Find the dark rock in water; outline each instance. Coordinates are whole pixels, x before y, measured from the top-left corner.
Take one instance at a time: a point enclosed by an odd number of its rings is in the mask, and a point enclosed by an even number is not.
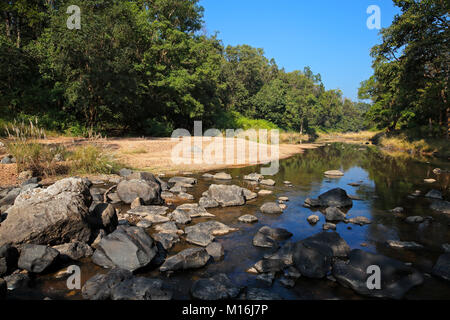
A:
[[[425,248],[421,245],[415,242],[404,242],[400,241],[388,240],[387,243],[388,246],[395,249],[417,250]]]
[[[54,263],[56,259],[59,255],[58,251],[52,248],[47,246],[30,244],[25,244],[21,249],[20,256],[18,262],[18,266],[20,269],[24,269],[30,272],[36,273],[40,273],[44,271]]]
[[[282,300],[280,296],[277,294],[268,290],[263,289],[259,288],[248,288],[246,296],[246,300],[257,300],[255,301],[262,300]]]
[[[283,213],[283,210],[281,208],[277,203],[273,202],[269,202],[264,204],[260,207],[261,212],[267,214],[279,214]]]
[[[405,219],[405,222],[412,224],[418,223],[422,223],[425,219],[423,217],[419,216],[410,216]]]
[[[434,266],[432,271],[434,275],[439,277],[448,281],[450,281],[450,253],[446,253],[442,255],[441,255],[438,260]]]
[[[423,283],[423,277],[419,272],[412,268],[407,266],[402,262],[378,254],[374,254],[357,249],[351,251],[348,262],[338,261],[333,263],[333,275],[339,284],[352,289],[358,293],[363,295],[381,298],[401,299],[412,287],[419,285]],[[367,271],[370,266],[379,266],[381,273],[381,289],[371,290],[367,287],[367,282],[369,275]]]
[[[213,257],[214,261],[217,261],[215,262],[222,260],[224,256],[224,249],[221,243],[215,242],[213,242],[206,247],[206,250],[211,257]]]
[[[187,234],[186,239],[187,242],[193,244],[198,245],[204,247],[206,247],[213,242],[215,238],[209,233],[200,232],[196,231],[192,231]]]
[[[82,295],[84,299],[91,300],[106,300],[111,299],[111,295],[114,288],[124,281],[132,278],[132,272],[130,271],[118,268],[114,268],[106,274],[98,274],[87,280],[82,289]]]
[[[442,213],[449,214],[450,214],[450,202],[448,201],[433,201],[430,207],[431,209]]]
[[[329,207],[325,209],[326,216],[326,220],[329,221],[336,221],[334,222],[344,221],[344,220],[346,216],[344,212],[335,207]]]
[[[284,229],[278,228],[271,228],[266,226],[261,228],[260,228],[253,238],[253,245],[259,247],[264,247],[269,248],[278,246],[277,240],[285,240],[292,237],[292,233]]]
[[[3,276],[12,272],[17,268],[17,265],[19,254],[17,249],[8,244],[1,246],[0,247],[0,276]]]
[[[78,260],[83,258],[92,256],[93,252],[92,248],[88,245],[86,243],[78,242],[72,242],[66,244],[54,246],[53,248],[57,250],[60,254],[60,258],[63,260],[67,261],[74,260]]]
[[[301,274],[295,267],[291,266],[284,270],[284,276],[287,278],[296,280],[297,279],[301,277]]]
[[[240,206],[245,205],[246,201],[244,193],[243,188],[235,185],[218,185],[212,184],[209,188],[207,192],[207,198],[212,199],[219,203],[221,207]]]
[[[158,182],[143,180],[125,180],[119,183],[117,187],[117,193],[119,197],[123,202],[127,204],[131,204],[136,198],[141,198],[144,203],[148,205],[150,204],[154,204],[158,205],[163,203],[161,196],[161,187]]]
[[[308,217],[307,220],[311,225],[314,225],[318,223],[319,220],[320,222],[320,217],[316,215],[312,215]]]
[[[6,281],[1,278],[0,279],[0,300],[2,300],[6,299],[7,291],[7,285]]]
[[[184,210],[180,209],[177,209],[168,215],[169,218],[179,224],[187,224],[191,222],[192,220],[190,214]]]
[[[240,293],[241,289],[237,286],[224,274],[217,274],[210,278],[204,279],[200,279],[195,281],[191,289],[191,294],[195,299],[204,300],[224,300],[233,299],[237,297]]]
[[[114,231],[118,225],[118,217],[115,208],[110,204],[105,203],[101,203],[96,205],[90,216],[88,217],[88,221],[90,225],[97,229],[104,229],[108,234]]]
[[[198,268],[204,267],[210,258],[210,256],[207,251],[203,248],[188,248],[175,255],[168,258],[160,268],[161,272],[182,270]]]
[[[288,278],[283,277],[283,278],[280,279],[280,283],[284,286],[288,288],[293,288],[295,285],[296,281],[294,279]]]
[[[324,278],[330,270],[333,257],[346,257],[350,250],[348,245],[336,232],[322,232],[311,237],[305,239],[296,243],[294,249],[293,258],[295,266],[300,272],[303,275],[310,278]]]
[[[180,240],[179,236],[175,233],[159,233],[153,235],[155,241],[159,241],[165,250],[170,250],[173,246],[174,244],[179,242]]]
[[[362,216],[357,216],[359,217],[352,218],[347,220],[348,223],[354,224],[362,226],[365,225],[373,223],[367,218]]]
[[[275,272],[267,272],[269,273],[265,273],[259,274],[256,278],[256,279],[265,285],[271,287],[275,278]]]
[[[169,291],[164,289],[162,280],[158,279],[153,279],[141,277],[132,277],[134,278],[127,279],[121,282],[111,290],[111,299],[114,300],[172,300],[172,293]]]
[[[340,188],[336,188],[328,191],[322,194],[316,199],[311,199],[309,198],[305,200],[305,206],[310,207],[330,207],[343,208],[352,206],[353,203],[351,199],[347,194],[346,191]]]
[[[90,214],[89,209],[91,202],[91,197],[89,191],[89,184],[87,180],[78,178],[68,178],[59,181],[45,189],[39,188],[22,192],[16,199],[14,204],[8,211],[8,218],[2,224],[0,231],[0,245],[7,243],[16,244],[30,243],[39,244],[49,244],[53,245],[65,243],[72,241],[88,242],[91,236],[92,228],[87,221]]]
[[[17,272],[5,277],[4,278],[4,279],[7,285],[7,289],[11,291],[14,290],[21,288],[26,288],[29,286],[30,282],[30,278],[28,274],[29,273]]]
[[[119,226],[117,230],[103,238],[99,243],[95,252],[92,258],[93,262],[103,267],[107,268],[118,267],[130,271],[134,271],[149,265],[152,260],[156,255],[158,250],[152,238],[147,234],[143,228],[127,226]]]
[[[442,194],[440,191],[436,190],[432,190],[428,192],[425,196],[427,198],[442,200],[443,199]]]
[[[323,230],[336,230],[336,224],[330,223],[325,223],[323,226]]]
[[[278,272],[282,270],[286,267],[286,265],[283,260],[277,259],[269,259],[263,258],[263,259],[257,262],[253,267],[259,273],[263,273]]]

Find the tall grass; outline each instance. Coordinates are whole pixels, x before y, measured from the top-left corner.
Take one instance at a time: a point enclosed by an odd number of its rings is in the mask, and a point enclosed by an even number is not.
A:
[[[117,173],[121,166],[115,159],[114,156],[102,148],[93,144],[89,144],[87,145],[81,146],[72,151],[68,158],[70,162],[70,173],[77,174],[95,174],[99,173],[106,174]]]

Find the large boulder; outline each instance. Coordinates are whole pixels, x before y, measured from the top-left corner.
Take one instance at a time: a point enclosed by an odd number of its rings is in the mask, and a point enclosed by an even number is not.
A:
[[[44,271],[48,268],[55,262],[57,257],[59,256],[59,252],[57,250],[47,246],[30,244],[26,244],[22,246],[20,256],[18,262],[18,266],[20,269],[24,269],[30,272],[36,273],[40,273]]]
[[[122,282],[128,279],[131,279],[133,275],[131,271],[118,268],[114,268],[106,274],[98,274],[87,280],[82,289],[82,295],[84,299],[91,300],[104,300],[111,299],[112,290],[118,285]]]
[[[439,277],[448,281],[450,281],[450,253],[445,253],[438,258],[438,260],[434,266],[432,271],[434,275]]]
[[[300,241],[295,244],[293,255],[293,258],[295,266],[303,276],[311,278],[325,278],[331,268],[332,261],[334,257],[344,258],[349,254],[350,249],[347,243],[335,232],[322,232]]]
[[[175,184],[179,183],[184,184],[193,185],[197,184],[197,179],[188,177],[171,177],[168,182],[171,184]]]
[[[98,244],[97,248],[92,257],[93,262],[103,267],[109,268],[118,267],[122,269],[133,271],[145,267],[150,264],[153,259],[157,254],[158,250],[152,238],[141,227],[123,226],[119,226],[117,230],[103,238]]]
[[[111,299],[114,300],[172,300],[172,293],[164,288],[163,287],[163,281],[159,279],[153,279],[141,277],[132,277],[134,278],[127,279],[121,282],[111,290]]]
[[[166,260],[160,268],[161,272],[173,271],[191,269],[200,268],[206,265],[210,258],[210,256],[207,251],[203,248],[189,248],[182,251],[177,254],[166,259]]]
[[[357,249],[350,251],[349,262],[339,261],[333,262],[333,275],[340,284],[353,290],[362,295],[381,298],[401,299],[412,287],[422,284],[424,280],[422,275],[414,269],[405,265],[404,263],[378,254],[374,254]],[[381,273],[381,289],[370,290],[367,285],[367,281],[370,274],[367,273],[370,266],[379,266]]]
[[[17,263],[19,255],[17,249],[8,244],[1,246],[0,247],[0,277],[10,273],[16,269],[17,267]]]
[[[73,242],[69,243],[55,246],[53,248],[57,250],[60,254],[60,258],[63,260],[67,261],[74,260],[79,260],[83,258],[92,256],[93,252],[92,248],[87,244],[86,243],[78,242]]]
[[[286,230],[281,228],[272,228],[265,226],[258,230],[253,239],[253,245],[259,247],[264,247],[269,248],[274,247],[278,247],[277,240],[285,240],[293,236],[293,234]]]
[[[305,200],[305,205],[309,207],[330,207],[343,208],[352,206],[353,203],[351,199],[347,194],[346,191],[340,188],[335,188],[324,193],[319,196],[318,199],[311,199],[309,198]]]
[[[235,228],[232,228],[222,223],[217,221],[212,220],[210,221],[204,222],[191,226],[185,228],[185,233],[188,234],[192,232],[204,233],[213,235],[214,236],[218,236],[227,234],[239,230]]]
[[[88,222],[93,228],[102,229],[109,233],[115,230],[118,225],[118,217],[115,208],[111,204],[103,203],[98,203],[94,208],[88,218]]]
[[[191,289],[191,294],[195,299],[206,300],[227,300],[236,298],[239,294],[241,289],[237,286],[224,274],[217,274],[210,278],[204,279],[200,279],[195,281]]]
[[[283,211],[281,207],[278,204],[274,202],[266,202],[268,203],[264,203],[260,208],[261,212],[267,214],[279,214],[283,213]]]
[[[236,206],[240,206],[246,204],[246,199],[244,193],[243,188],[235,185],[218,185],[213,184],[209,188],[207,192],[207,198],[213,199],[217,202],[223,207]]]
[[[163,203],[161,196],[161,187],[159,183],[149,180],[142,180],[133,179],[129,180],[125,180],[120,182],[117,187],[117,193],[119,197],[123,202],[127,204],[131,204],[136,198],[141,198],[144,203],[148,205],[150,204],[154,204],[158,205]]]
[[[16,199],[14,204],[8,211],[8,216],[6,220],[1,223],[0,234],[0,245],[8,243],[15,244],[22,244],[27,243],[55,245],[65,243],[74,240],[83,242],[87,242],[90,238],[92,230],[88,221],[91,198],[89,190],[89,181],[79,178],[68,178],[59,181],[45,189],[38,188],[22,192]]]

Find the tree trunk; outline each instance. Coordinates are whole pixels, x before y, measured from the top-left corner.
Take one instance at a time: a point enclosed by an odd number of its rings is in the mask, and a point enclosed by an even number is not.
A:
[[[17,39],[16,44],[17,48],[20,48],[21,42],[21,34],[20,21],[20,17],[17,17],[17,27],[16,25],[17,31]]]

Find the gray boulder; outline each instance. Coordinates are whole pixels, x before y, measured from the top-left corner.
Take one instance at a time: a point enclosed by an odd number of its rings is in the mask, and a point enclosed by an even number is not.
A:
[[[258,218],[255,216],[247,214],[248,215],[244,215],[238,218],[238,221],[245,223],[254,223],[258,221]]]
[[[92,256],[93,252],[92,248],[88,245],[86,243],[78,242],[73,242],[65,244],[52,247],[57,250],[60,254],[60,258],[67,261],[74,260],[79,260],[83,258]]]
[[[262,180],[263,178],[264,180],[264,176],[260,174],[256,173],[252,173],[248,175],[246,175],[242,178],[245,180],[246,180],[258,182]]]
[[[36,273],[40,273],[44,271],[54,263],[59,255],[58,251],[50,247],[42,245],[26,244],[22,246],[18,262],[18,266],[20,269],[24,269],[30,272]]]
[[[219,180],[232,180],[232,179],[231,175],[224,172],[222,172],[215,174],[213,177],[214,179]]]
[[[435,276],[439,277],[448,281],[450,281],[450,253],[445,253],[440,256],[434,266],[432,271]]]
[[[11,291],[22,288],[28,288],[31,281],[30,277],[27,271],[23,272],[15,272],[9,276],[5,276],[4,279],[7,285],[7,289]]]
[[[172,177],[168,182],[172,184],[180,183],[193,185],[197,184],[197,179],[193,178],[185,177]]]
[[[179,242],[180,242],[180,240],[179,236],[175,233],[158,233],[153,235],[154,240],[160,243],[162,243],[161,244],[165,250],[170,250],[173,246],[175,244]]]
[[[1,246],[0,247],[0,277],[10,273],[16,269],[18,260],[19,254],[17,249],[8,244],[5,245]]]
[[[327,221],[337,222],[344,221],[346,216],[344,212],[335,207],[327,207],[325,211]]]
[[[118,217],[115,208],[111,204],[103,203],[98,203],[94,208],[94,209],[89,216],[88,219],[89,224],[94,228],[99,229],[104,229],[108,233],[113,232],[118,225]]]
[[[97,248],[92,257],[93,262],[103,267],[108,268],[118,267],[125,270],[134,271],[149,265],[156,255],[158,250],[152,238],[147,234],[143,228],[127,226],[119,226],[115,231],[102,239],[98,244]]]
[[[435,200],[437,201],[433,201],[430,207],[433,210],[450,215],[450,202],[448,201],[439,201]]]
[[[279,205],[277,203],[273,202],[267,202],[269,203],[264,203],[260,208],[261,212],[265,214],[279,214],[283,213],[283,211]]]
[[[67,178],[57,182],[46,189],[39,188],[27,191],[20,194],[15,201],[14,205],[8,210],[8,216],[6,220],[2,222],[0,230],[0,245],[7,243],[18,244],[30,243],[39,244],[48,244],[53,245],[75,241],[87,242],[90,238],[92,229],[88,222],[89,212],[89,208],[91,201],[89,190],[89,183],[85,179],[75,178]]]
[[[15,200],[22,191],[22,189],[20,188],[14,188],[10,189],[6,189],[4,190],[0,193],[0,207],[2,206],[13,205],[15,201]]]
[[[240,293],[241,289],[237,286],[224,274],[217,274],[210,278],[204,279],[200,279],[195,281],[191,289],[191,294],[195,299],[204,300],[224,300],[235,299]]]
[[[114,300],[140,301],[145,300],[172,300],[172,292],[163,288],[163,281],[159,279],[153,279],[141,277],[132,277],[121,282],[111,290],[111,299]]]
[[[213,184],[209,188],[207,192],[207,198],[212,199],[219,203],[221,207],[238,206],[245,205],[246,201],[244,193],[243,188],[235,185],[218,185]]]
[[[185,228],[185,233],[188,234],[192,232],[196,232],[210,234],[214,236],[218,236],[227,234],[238,230],[239,229],[232,228],[222,223],[217,221],[212,220],[210,221],[204,222],[191,226]]]
[[[214,261],[219,261],[223,259],[224,255],[224,249],[222,244],[218,242],[213,242],[207,246],[206,249],[206,250],[211,257],[213,257]]]
[[[192,220],[190,214],[184,210],[180,209],[177,209],[168,215],[168,219],[169,218],[179,224],[187,224],[191,222]]]
[[[280,228],[272,228],[265,226],[258,230],[253,239],[253,245],[259,247],[271,248],[272,247],[278,247],[277,241],[280,241],[288,239],[292,237],[292,233],[284,229]]]
[[[424,280],[422,275],[414,269],[405,265],[404,263],[378,254],[374,254],[357,249],[351,251],[348,262],[340,261],[333,262],[333,275],[339,284],[352,289],[362,295],[381,298],[401,299],[412,287],[422,284]],[[368,274],[367,271],[370,266],[379,266],[381,273],[381,289],[374,290],[370,290],[367,285]]]
[[[428,192],[425,196],[427,198],[435,199],[440,200],[442,200],[443,199],[442,194],[440,191],[436,190],[432,190]]]
[[[270,179],[263,179],[265,180],[261,180],[260,183],[260,184],[268,186],[273,186],[277,183],[274,180]]]
[[[186,240],[189,243],[204,247],[206,247],[213,242],[215,238],[209,233],[200,232],[194,231],[190,231],[192,232],[187,233]]]
[[[220,205],[216,200],[206,197],[200,197],[198,205],[204,208],[215,208],[220,206]]]
[[[343,208],[352,206],[353,203],[351,199],[347,194],[346,191],[340,188],[335,188],[324,193],[319,196],[318,199],[311,199],[309,198],[305,200],[305,205],[311,207],[332,207]]]
[[[166,260],[160,268],[161,272],[173,271],[191,269],[200,268],[206,265],[210,258],[210,256],[207,251],[203,248],[189,248],[182,251],[177,254],[166,259]]]
[[[158,205],[163,203],[161,196],[161,186],[157,182],[146,180],[141,180],[134,179],[130,180],[125,180],[120,182],[117,187],[117,193],[119,197],[123,202],[127,204],[131,204],[136,198],[141,198],[144,203],[148,205],[150,204],[154,204]]]
[[[346,222],[357,225],[358,225],[362,226],[373,223],[367,217],[359,216],[357,217],[356,217],[346,220]]]
[[[82,295],[84,299],[89,300],[106,300],[111,299],[111,295],[114,288],[121,283],[126,280],[131,279],[133,275],[131,271],[118,268],[114,268],[106,274],[98,274],[87,280],[82,289]]]

